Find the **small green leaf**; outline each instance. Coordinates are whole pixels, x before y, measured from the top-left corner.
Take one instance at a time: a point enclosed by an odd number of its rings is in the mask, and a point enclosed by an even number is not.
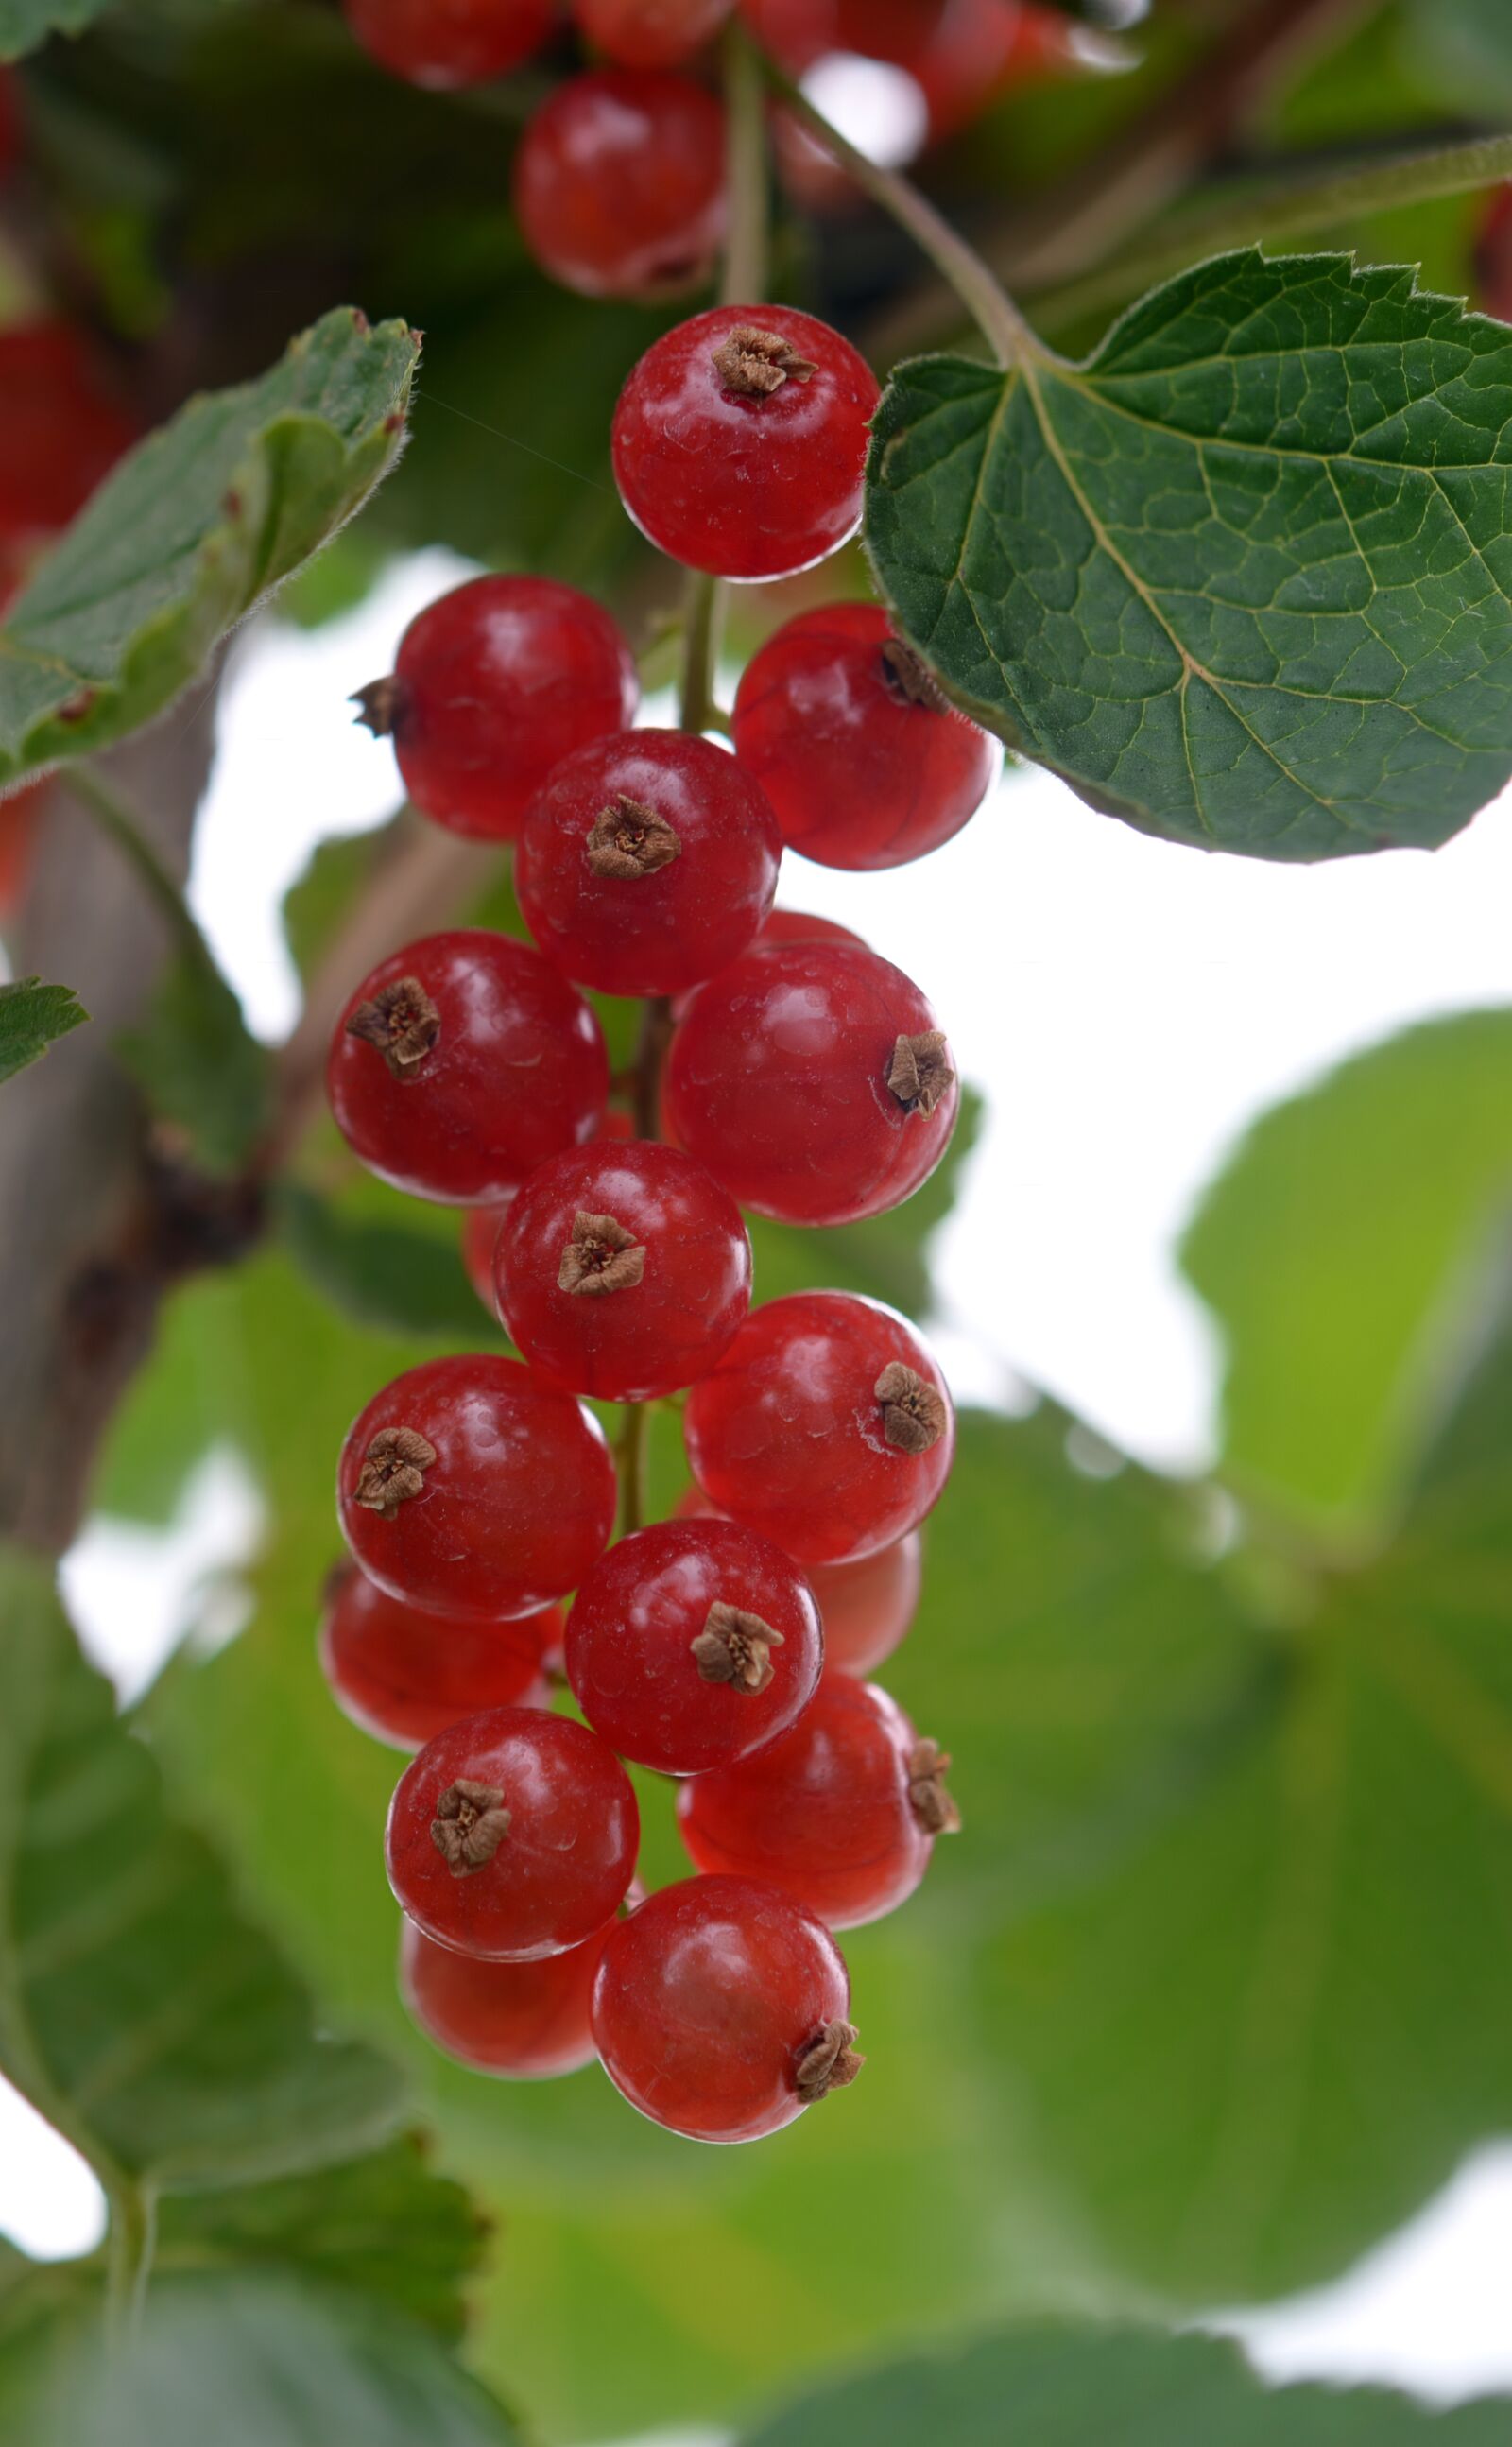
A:
[[[186,941],[162,977],[142,1023],[116,1037],[115,1051],[155,1113],[182,1132],[197,1166],[215,1176],[235,1173],[247,1162],[267,1124],[271,1110],[272,1067],[269,1052],[248,1033],[237,997],[217,968],[206,947],[196,938]]]
[[[45,984],[34,977],[0,985],[0,1083],[41,1057],[52,1043],[87,1020],[88,1015],[70,987]]]
[[[0,638],[0,783],[54,761],[87,754],[131,732],[168,705],[198,673],[222,636],[349,518],[391,465],[401,445],[418,342],[406,326],[391,322],[373,329],[353,310],[337,309],[293,341],[279,363],[256,382],[193,400],[164,427],[132,451],[101,487],[9,609]]]
[[[449,1243],[421,1231],[348,1217],[302,1185],[285,1184],[276,1205],[281,1237],[304,1275],[321,1295],[356,1322],[380,1332],[417,1337],[457,1337],[481,1341],[490,1338],[482,1308],[464,1272],[454,1237]]]
[[[1218,257],[1156,290],[1121,319],[1087,363],[1074,367],[1031,346],[1008,374],[948,356],[898,369],[876,417],[868,483],[868,541],[879,582],[904,629],[961,703],[1016,748],[1065,775],[1093,806],[1166,838],[1273,859],[1313,860],[1447,840],[1512,774],[1512,332],[1416,288],[1410,272],[1327,255],[1263,257],[1254,249]]]

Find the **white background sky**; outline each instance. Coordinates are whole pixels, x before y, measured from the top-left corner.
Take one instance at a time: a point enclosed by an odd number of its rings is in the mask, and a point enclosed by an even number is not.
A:
[[[1501,806],[1433,859],[1408,852],[1315,870],[1276,868],[1161,845],[1090,813],[1048,776],[1011,775],[963,835],[932,859],[882,877],[846,877],[788,860],[780,898],[845,920],[917,978],[936,1003],[963,1072],[988,1094],[988,1126],[937,1252],[944,1353],[957,1390],[989,1399],[1009,1397],[1020,1376],[1049,1387],[1118,1443],[1166,1466],[1199,1466],[1211,1451],[1218,1353],[1204,1316],[1175,1272],[1173,1243],[1198,1192],[1250,1119],[1349,1052],[1427,1014],[1506,999],[1511,979],[1512,810]],[[275,916],[282,893],[321,835],[365,828],[390,812],[397,796],[390,752],[350,725],[345,696],[388,664],[406,619],[461,573],[462,565],[431,553],[397,568],[358,614],[307,636],[267,622],[241,641],[225,698],[219,759],[193,881],[196,906],[257,1029],[278,1035],[295,1014],[297,992]],[[1383,2378],[1448,2397],[1512,2382],[1512,2146],[1484,2151],[1415,2222],[1328,2293],[1244,2324],[1262,2365],[1276,2374]],[[197,1584],[253,1550],[258,1498],[232,1455],[209,1455],[168,1534],[95,1523],[69,1564],[69,1595],[96,1651],[126,1690],[140,1687],[180,1628]],[[87,2172],[0,2084],[0,2229],[40,2254],[88,2248],[99,2232],[99,2199]]]

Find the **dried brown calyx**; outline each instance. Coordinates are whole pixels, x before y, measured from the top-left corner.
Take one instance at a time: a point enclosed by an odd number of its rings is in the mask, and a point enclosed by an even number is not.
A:
[[[491,1861],[509,1830],[512,1814],[503,1806],[502,1791],[471,1779],[459,1779],[440,1796],[430,1830],[432,1840],[456,1879],[474,1874]]]
[[[369,1444],[362,1464],[352,1500],[392,1521],[402,1505],[424,1491],[425,1470],[437,1461],[437,1451],[421,1432],[402,1426],[380,1431]]]
[[[403,685],[394,674],[389,674],[364,686],[348,699],[360,709],[354,718],[358,724],[367,727],[377,738],[393,735],[401,718],[404,703]]]
[[[585,852],[588,867],[597,877],[630,881],[655,873],[675,860],[681,853],[681,841],[671,825],[655,810],[623,793],[617,793],[598,813],[588,836]]]
[[[945,1401],[937,1390],[906,1364],[896,1360],[884,1368],[874,1386],[875,1396],[881,1408],[885,1441],[908,1455],[919,1455],[929,1451],[944,1433],[948,1415]]]
[[[400,1080],[411,1080],[439,1039],[441,1025],[439,1011],[419,980],[407,976],[382,989],[376,996],[358,1005],[347,1020],[346,1033],[374,1047],[382,1054],[393,1075]]]
[[[856,2050],[857,2028],[847,2020],[831,2020],[800,2053],[795,2070],[795,2089],[804,2105],[811,2104],[832,2091],[851,2084],[867,2059]]]
[[[926,1831],[933,1836],[960,1831],[960,1812],[944,1780],[953,1761],[935,1740],[921,1737],[915,1745],[908,1757],[908,1797],[913,1812]]]
[[[885,1077],[889,1090],[908,1112],[932,1113],[954,1083],[955,1075],[949,1059],[943,1032],[930,1031],[911,1035],[898,1035]]]
[[[950,711],[949,700],[920,654],[903,640],[893,638],[880,646],[879,654],[883,682],[890,693],[900,703],[920,706],[934,711],[943,712]]]
[[[819,370],[815,364],[803,358],[781,334],[755,325],[741,325],[731,330],[712,351],[712,363],[724,388],[741,397],[761,398],[776,393],[788,380],[805,384]]]
[[[784,1636],[755,1614],[720,1601],[711,1604],[703,1629],[690,1644],[701,1678],[711,1683],[728,1684],[740,1693],[754,1696],[765,1690],[774,1677],[769,1650],[784,1644]]]
[[[575,1216],[570,1236],[562,1251],[557,1282],[561,1291],[578,1296],[600,1297],[640,1284],[644,1273],[646,1250],[615,1218],[578,1211]]]

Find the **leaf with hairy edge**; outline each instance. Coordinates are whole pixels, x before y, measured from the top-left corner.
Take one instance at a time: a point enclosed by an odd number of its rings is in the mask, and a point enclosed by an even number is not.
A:
[[[42,1565],[9,1547],[0,1555],[0,2072],[83,2153],[113,2192],[136,2184],[161,2191],[241,2183],[328,2163],[368,2146],[392,2127],[403,2104],[399,2076],[369,2049],[318,2036],[308,1996],[267,1942],[241,1918],[219,1863],[202,1837],[170,1819],[150,1752],[118,1721],[108,1684],[83,1660]]]
[[[44,983],[39,977],[33,977],[0,985],[0,1084],[42,1056],[52,1043],[87,1020],[88,1015],[71,988]]]
[[[1264,257],[1252,249],[1219,257],[1159,288],[1127,313],[1087,363],[1073,367],[1030,342],[1009,373],[946,356],[898,368],[877,415],[868,478],[867,539],[880,586],[901,625],[960,703],[1016,748],[1065,775],[1092,805],[1162,837],[1270,859],[1313,860],[1447,840],[1512,774],[1512,331],[1416,288],[1410,271],[1322,255]]]
[[[359,505],[391,465],[400,447],[419,342],[400,322],[370,327],[359,313],[337,308],[294,340],[277,365],[254,383],[197,398],[125,458],[96,493],[10,607],[0,634],[0,785],[59,759],[89,754],[136,730],[168,705],[198,673],[226,633],[320,546]]]

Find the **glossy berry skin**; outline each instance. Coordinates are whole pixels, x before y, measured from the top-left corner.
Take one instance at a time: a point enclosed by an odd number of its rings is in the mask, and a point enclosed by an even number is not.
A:
[[[435,1943],[487,1961],[530,1962],[586,1944],[609,1923],[631,1887],[639,1834],[637,1803],[623,1767],[601,1738],[573,1718],[506,1706],[467,1717],[437,1736],[407,1768],[394,1793],[387,1819],[386,1855],[389,1883],[405,1913]]]
[[[504,1704],[547,1705],[550,1697],[542,1674],[542,1659],[560,1638],[563,1620],[559,1606],[512,1622],[483,1624],[427,1613],[392,1599],[350,1562],[334,1574],[321,1628],[318,1651],[322,1669],[340,1708],[362,1731],[399,1749],[415,1751],[452,1723],[480,1710]]]
[[[521,911],[539,944],[569,976],[606,992],[627,996],[672,995],[700,982],[735,959],[752,939],[771,905],[782,848],[775,822],[761,790],[727,751],[693,734],[643,729],[620,738],[594,742],[562,763],[533,803],[520,844],[515,879]]]
[[[824,1676],[865,1676],[898,1650],[912,1626],[923,1585],[923,1541],[917,1528],[899,1541],[852,1562],[807,1565],[806,1573],[820,1608],[824,1637]],[[676,1518],[709,1517],[714,1509],[699,1488],[688,1489],[675,1508]]]
[[[391,678],[361,692],[369,725],[391,737],[404,786],[422,813],[463,835],[493,841],[516,838],[533,795],[562,758],[590,740],[628,728],[638,705],[639,684],[634,659],[616,623],[599,604],[572,587],[541,578],[489,576],[467,581],[425,609],[404,634]]]
[[[664,297],[699,285],[708,275],[722,243],[725,223],[724,112],[712,94],[690,79],[654,68],[614,67],[585,72],[559,84],[528,123],[514,159],[514,201],[523,238],[539,265],[556,280],[583,295],[606,297]]]
[[[818,1920],[777,1890],[744,1878],[709,1877],[663,1887],[611,1930],[600,1958],[593,1997],[593,2030],[606,2071],[624,2096],[652,2121],[690,2138],[724,2144],[758,2139],[792,2122],[823,2088],[805,2077],[826,2033],[849,2032],[849,1978],[835,1940]],[[851,2077],[859,2058],[841,2063],[833,2087]]]
[[[731,1521],[667,1521],[618,1541],[585,1578],[567,1622],[566,1664],[572,1690],[592,1725],[624,1756],[671,1774],[694,1774],[749,1755],[795,1721],[818,1686],[823,1653],[818,1608],[802,1571],[768,1540]],[[730,1609],[748,1621],[739,1628],[759,1637],[747,1675],[728,1679],[729,1653],[720,1654]],[[761,1633],[780,1635],[768,1647]]]
[[[842,941],[865,949],[862,939],[838,922],[805,913],[774,907],[768,914],[748,948],[754,950],[789,942],[821,939]],[[680,1022],[699,988],[693,988],[674,1000],[672,1017]]]
[[[576,1585],[605,1547],[613,1527],[617,1493],[614,1470],[601,1430],[577,1401],[536,1380],[519,1362],[490,1356],[465,1356],[425,1363],[397,1377],[369,1402],[348,1435],[337,1473],[342,1531],[360,1566],[387,1593],[427,1612],[495,1622],[538,1614]]]
[[[607,1054],[596,1016],[556,967],[529,945],[482,929],[460,929],[424,939],[390,956],[357,987],[338,1020],[328,1057],[327,1089],[334,1119],[368,1167],[399,1188],[442,1203],[477,1205],[500,1201],[546,1157],[592,1137],[603,1115],[609,1078]],[[424,1001],[403,990],[413,982]]]
[[[929,1811],[912,1798],[915,1774],[927,1760],[910,1723],[888,1695],[864,1681],[840,1677],[825,1681],[795,1727],[757,1755],[683,1785],[678,1795],[678,1823],[690,1855],[699,1871],[747,1876],[776,1887],[837,1930],[862,1925],[894,1910],[917,1889],[930,1862],[936,1830]]]
[[[772,804],[785,844],[822,864],[856,871],[896,867],[936,848],[957,832],[980,805],[995,772],[995,751],[988,733],[945,704],[912,651],[899,645],[887,614],[878,605],[840,603],[795,616],[767,640],[747,666],[739,684],[733,720],[736,752]]]
[[[741,1204],[778,1220],[802,1224],[838,1224],[882,1213],[909,1197],[936,1167],[948,1145],[959,1100],[956,1079],[931,1004],[906,976],[865,947],[814,939],[752,951],[704,986],[676,1030],[666,1075],[667,1110],[672,1136],[721,1180]],[[898,1069],[899,1040],[907,1040],[926,1065],[922,1074]]]
[[[342,0],[344,15],[355,39],[369,55],[395,75],[411,84],[444,91],[490,81],[520,64],[541,47],[553,30],[553,0]]]
[[[730,0],[576,0],[575,14],[583,37],[609,58],[627,66],[666,67],[681,65],[710,42],[730,12]]]
[[[685,1440],[694,1477],[718,1510],[750,1525],[805,1565],[854,1561],[904,1538],[924,1518],[944,1487],[954,1451],[954,1421],[945,1382],[932,1353],[903,1318],[885,1305],[841,1292],[822,1291],[787,1296],[754,1310],[717,1369],[690,1392],[685,1413]]]
[[[483,1961],[436,1944],[406,1919],[401,1928],[399,1983],[402,1999],[414,2023],[435,2047],[470,2071],[501,2078],[544,2079],[572,2074],[596,2059],[590,2012],[593,1983],[607,1929],[579,1945],[527,1963]]]
[[[654,342],[632,371],[615,410],[612,439],[615,476],[627,511],[653,544],[678,561],[720,577],[750,580],[786,576],[819,561],[843,542],[859,523],[869,422],[880,395],[870,370],[850,344],[826,325],[789,308],[729,306],[695,315]],[[762,334],[765,352],[786,353],[794,370],[765,394],[736,364],[731,373],[714,363],[741,332]]]
[[[498,1314],[536,1375],[570,1391],[617,1401],[647,1401],[671,1394],[708,1373],[728,1347],[748,1309],[751,1279],[750,1244],[736,1205],[705,1169],[681,1152],[659,1143],[634,1141],[573,1150],[538,1168],[514,1201],[499,1236],[494,1261]]]

